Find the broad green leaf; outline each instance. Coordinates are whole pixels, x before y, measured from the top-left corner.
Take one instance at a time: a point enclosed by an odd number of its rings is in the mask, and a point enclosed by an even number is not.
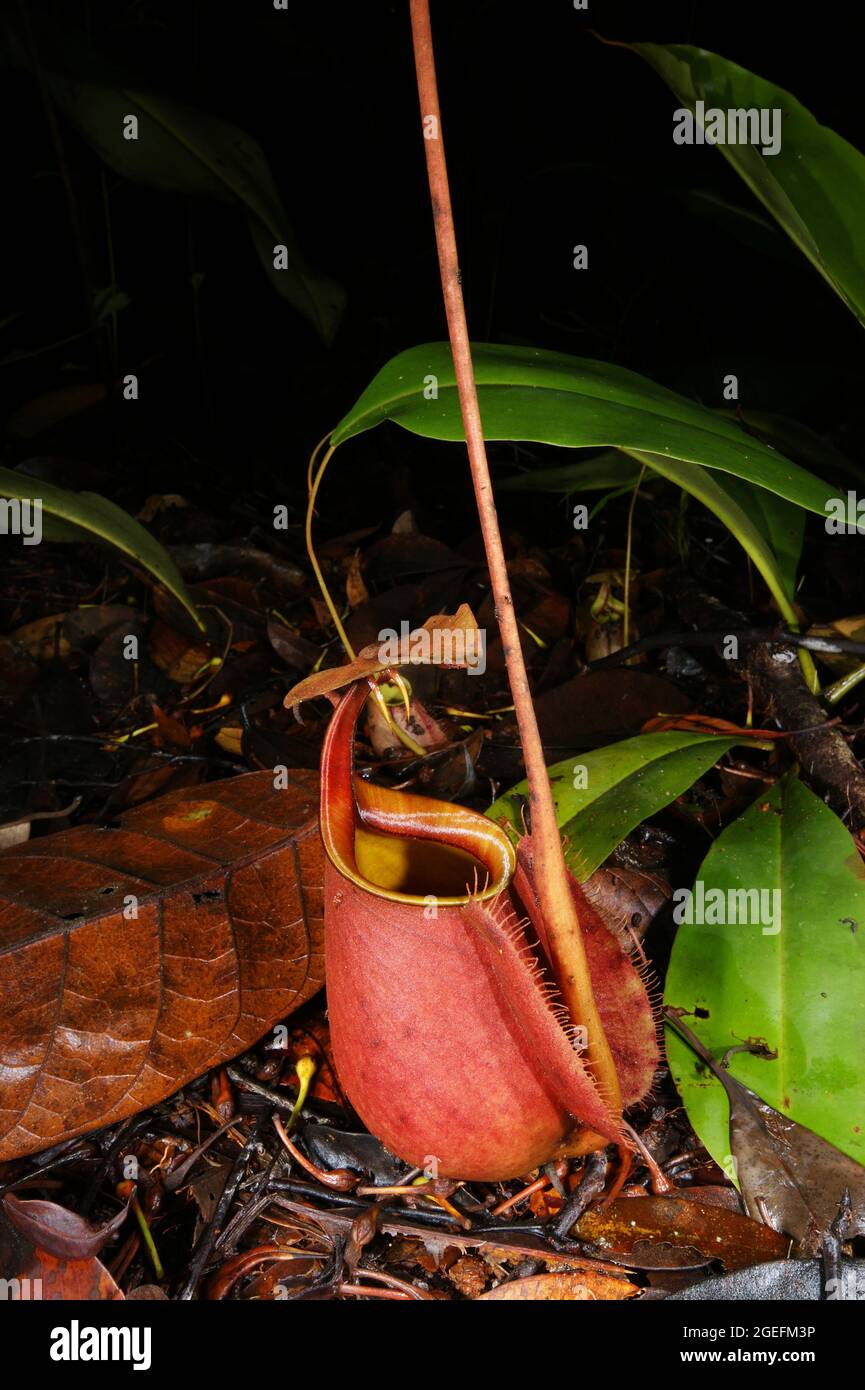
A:
[[[668,731],[637,736],[554,764],[548,770],[553,792],[558,823],[567,842],[564,854],[578,880],[585,881],[630,831],[688,790],[718,759],[741,739],[684,731]],[[485,813],[495,821],[505,819],[517,829],[522,829],[521,809],[529,791],[525,780],[500,797]]]
[[[127,557],[150,572],[183,606],[202,630],[204,625],[171,557],[140,523],[108,499],[90,492],[72,493],[42,480],[5,468],[0,468],[0,498],[41,500],[43,516],[43,536],[46,540],[107,543],[120,551]]]
[[[618,450],[610,449],[589,459],[544,469],[532,469],[496,483],[496,491],[514,491],[547,492],[567,494],[574,492],[626,488],[637,483],[641,472],[641,467]]]
[[[835,132],[822,124],[787,91],[713,52],[689,46],[636,43],[631,48],[651,64],[685,106],[694,111],[698,100],[705,103],[704,109],[780,111],[781,139],[779,152],[763,156],[760,145],[718,143],[718,149],[860,321],[865,323],[865,157]]]
[[[679,924],[665,986],[665,1004],[688,1010],[687,1022],[714,1057],[748,1038],[762,1039],[779,1055],[773,1062],[740,1052],[730,1058],[730,1072],[783,1114],[809,1128],[855,1159],[865,1161],[865,1054],[861,1044],[865,1029],[865,871],[849,833],[829,808],[793,775],[789,775],[722,832],[701,866],[694,893],[720,890],[728,924]],[[719,1082],[709,1075],[682,1041],[669,1035],[667,1045],[671,1071],[695,1130],[719,1164],[730,1154],[727,1099]],[[739,889],[752,893],[746,924],[731,923],[732,894]],[[768,894],[758,905],[753,892]]]
[[[247,215],[254,245],[274,287],[329,342],[335,333],[343,305],[343,292],[333,280],[312,271],[302,255],[263,151],[257,141],[236,125],[147,87],[140,80],[82,47],[77,35],[56,24],[35,26],[38,60],[53,99],[105,163],[122,177],[160,190],[217,199],[238,205]],[[31,51],[14,18],[6,15],[0,28],[0,59],[32,70]],[[273,247],[286,247],[286,269],[274,268]],[[137,138],[129,138],[130,117],[137,122]]]
[[[632,372],[613,365],[538,349],[475,343],[472,352],[485,438],[528,441],[575,447],[613,446],[691,462],[756,483],[799,505],[825,516],[827,499],[837,492],[775,451],[744,433],[734,423]],[[462,442],[464,434],[451,352],[448,343],[431,343],[407,349],[384,366],[331,435],[334,446],[388,419],[429,438]]]
[[[723,480],[722,488],[750,519],[771,547],[785,595],[792,601],[795,595],[797,574],[804,539],[805,517],[804,511],[767,490],[745,482],[728,474]]]

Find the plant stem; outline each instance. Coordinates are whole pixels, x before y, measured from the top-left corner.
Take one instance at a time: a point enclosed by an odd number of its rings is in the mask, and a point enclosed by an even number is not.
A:
[[[335,446],[329,447],[321,457],[321,451],[329,438],[329,433],[315,447],[310,458],[308,468],[308,501],[305,525],[305,533],[307,552],[321,593],[343,647],[350,660],[354,660],[356,654],[343,625],[324,578],[314,547],[312,529],[318,492],[329,462],[335,451]],[[372,694],[388,726],[403,745],[417,757],[425,758],[427,751],[413,739],[407,729],[403,729],[392,716],[377,684]],[[394,679],[403,691],[407,718],[411,712],[410,701],[404,682],[397,674]]]
[[[536,886],[555,973],[565,1003],[574,1022],[587,1028],[588,1059],[601,1094],[615,1114],[622,1110],[619,1083],[606,1035],[596,1006],[580,928],[564,859],[552,794],[519,635],[493,494],[481,423],[461,283],[441,125],[428,0],[411,0],[411,19],[421,117],[443,295],[473,483],[510,687],[513,699],[528,780],[532,835],[537,857]]]
[[[865,678],[865,665],[860,665],[852,671],[847,673],[823,691],[823,698],[826,703],[831,705],[837,703]]]
[[[645,465],[642,464],[639,476],[632,492],[628,513],[627,528],[625,575],[624,584],[624,605],[622,645],[626,648],[629,644],[630,614],[631,605],[630,601],[631,579],[633,524],[635,505],[645,471]]]

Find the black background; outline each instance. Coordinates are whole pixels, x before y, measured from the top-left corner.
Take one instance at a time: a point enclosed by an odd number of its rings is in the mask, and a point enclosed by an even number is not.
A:
[[[864,147],[856,8],[845,4],[591,2],[583,13],[566,0],[440,0],[432,6],[441,98],[469,321],[474,338],[527,343],[624,364],[710,405],[719,405],[723,375],[737,373],[743,407],[793,414],[857,458],[862,432],[862,330],[800,253],[774,227],[749,245],[706,209],[703,193],[764,215],[716,149],[672,144],[673,95],[641,58],[594,38],[687,42],[715,50],[792,91],[819,119]],[[132,300],[120,317],[120,370],[140,373],[142,397],[133,414],[122,406],[35,449],[87,459],[101,470],[99,486],[134,511],[149,491],[180,491],[246,523],[266,517],[275,501],[302,499],[306,456],[390,356],[413,344],[445,336],[418,118],[407,3],[295,4],[278,13],[268,0],[223,1],[40,0],[25,7],[34,18],[60,19],[147,83],[243,126],[265,150],[308,261],[344,285],[348,309],[330,347],[274,293],[250,246],[244,219],[232,209],[107,178],[117,282]],[[1,356],[37,352],[2,366],[4,417],[49,388],[99,377],[105,365],[92,338],[44,351],[87,327],[86,302],[69,209],[42,100],[31,76],[5,72],[1,97],[8,235],[3,274]],[[356,442],[351,457],[363,487],[344,474],[322,500],[322,527],[386,524],[407,500],[427,530],[452,537],[473,525],[462,452],[387,428]],[[62,118],[61,129],[96,282],[109,283],[98,159]],[[201,337],[195,341],[189,273],[203,274]],[[6,462],[14,464],[35,450],[7,431]],[[590,271],[572,269],[572,246],[589,246]]]

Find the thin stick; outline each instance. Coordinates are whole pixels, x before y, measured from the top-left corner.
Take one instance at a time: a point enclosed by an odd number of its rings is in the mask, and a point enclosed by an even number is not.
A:
[[[533,835],[537,857],[536,887],[558,983],[573,1020],[587,1028],[589,1062],[602,1096],[615,1114],[621,1112],[621,1095],[614,1063],[594,998],[583,941],[566,870],[559,831],[515,615],[485,449],[460,280],[457,251],[441,127],[428,0],[411,0],[411,19],[421,116],[443,294],[471,470],[498,621],[528,779]]]
[[[308,501],[305,523],[305,535],[307,551],[319,588],[343,647],[350,660],[354,660],[356,654],[348,637],[324,578],[315,550],[312,532],[317,495],[329,462],[335,451],[335,446],[330,446],[320,458],[320,451],[329,438],[329,434],[315,446],[308,464]],[[417,757],[425,758],[428,751],[416,742],[408,731],[400,726],[392,715],[377,683],[371,693],[388,726],[401,743]],[[391,678],[402,690],[407,720],[411,717],[410,699],[404,681],[398,673],[393,673]]]

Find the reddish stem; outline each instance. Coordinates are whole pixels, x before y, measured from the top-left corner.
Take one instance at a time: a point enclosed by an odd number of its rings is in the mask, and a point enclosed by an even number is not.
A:
[[[359,1184],[359,1176],[347,1169],[323,1170],[305,1156],[290,1139],[278,1115],[273,1115],[273,1124],[284,1146],[299,1165],[325,1186],[340,1191],[350,1191]]]
[[[589,1063],[604,1099],[614,1114],[621,1112],[621,1095],[613,1059],[594,997],[580,928],[570,888],[545,760],[522,650],[492,488],[482,428],[461,285],[439,107],[428,0],[411,0],[411,19],[420,106],[443,295],[471,471],[500,632],[528,780],[533,835],[538,853],[537,891],[558,983],[572,1019],[587,1028]]]

